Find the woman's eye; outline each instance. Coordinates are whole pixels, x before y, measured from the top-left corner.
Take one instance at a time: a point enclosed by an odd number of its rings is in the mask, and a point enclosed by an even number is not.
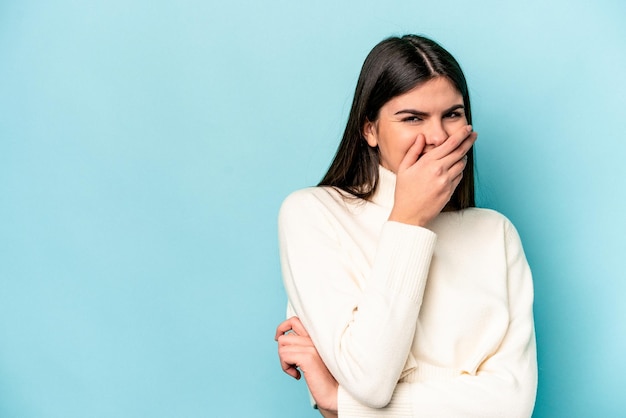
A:
[[[454,111],[455,112],[451,112],[444,116],[451,119],[460,118],[462,116],[460,112]]]
[[[418,122],[423,120],[420,117],[416,116],[410,116],[403,119],[404,122]]]

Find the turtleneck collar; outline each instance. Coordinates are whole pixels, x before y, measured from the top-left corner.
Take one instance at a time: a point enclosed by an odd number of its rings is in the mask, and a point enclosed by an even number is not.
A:
[[[377,188],[375,192],[371,197],[371,201],[383,207],[392,208],[394,203],[394,199],[396,179],[396,174],[380,165],[379,166],[379,179]]]

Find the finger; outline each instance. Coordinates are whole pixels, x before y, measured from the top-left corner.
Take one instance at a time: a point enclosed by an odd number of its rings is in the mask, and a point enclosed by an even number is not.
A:
[[[279,347],[293,346],[298,347],[315,347],[310,337],[300,336],[294,333],[288,333],[290,334],[285,334],[278,337],[278,341]]]
[[[462,170],[452,181],[452,188],[453,192],[454,192],[462,180],[464,171]]]
[[[292,330],[298,335],[304,337],[309,337],[309,335],[299,318],[294,316],[294,317],[290,318],[291,322]]]
[[[455,164],[463,159],[470,152],[471,148],[476,141],[478,134],[473,132],[465,138],[459,146],[447,155],[440,159],[444,166],[450,168]]]
[[[302,350],[302,348],[290,346],[285,346],[283,347],[279,346],[278,352],[280,364],[283,371],[287,374],[298,380],[300,379],[301,375],[300,371],[298,369],[298,364],[299,362],[298,355]]]
[[[275,339],[275,341],[277,341],[279,336],[284,334],[289,331],[293,329],[292,324],[293,318],[297,319],[297,317],[293,316],[279,324],[276,330]]]
[[[407,169],[413,165],[418,159],[420,155],[423,151],[425,146],[425,138],[423,134],[419,134],[416,139],[414,143],[408,150],[401,162],[398,168],[398,171],[402,171]]]
[[[454,183],[459,175],[463,176],[462,175],[467,165],[467,157],[466,155],[456,162],[449,168],[448,173],[452,183],[454,184]]]
[[[450,197],[448,198],[448,202],[449,202],[451,198],[453,193],[455,192],[463,177],[463,173],[461,172],[458,176],[451,181],[450,186],[451,187],[450,192]]]
[[[319,355],[313,346],[301,347],[291,345],[283,347],[280,347],[278,351],[282,369],[286,373],[297,379],[301,378],[301,372],[306,373],[305,367],[308,371],[310,367],[314,365],[314,360],[319,359]]]
[[[280,335],[282,335],[290,331],[292,331],[299,335],[308,337],[309,335],[304,327],[298,317],[294,316],[286,320],[281,323],[277,328],[275,336],[275,341],[277,341]]]
[[[301,374],[296,365],[285,362],[281,360],[281,367],[285,373],[291,376],[297,380],[301,379]]]
[[[478,132],[471,132],[468,136],[461,144],[457,149],[464,155],[466,155],[477,140],[478,136]]]
[[[455,132],[442,144],[426,154],[428,158],[436,160],[441,159],[447,156],[455,150],[462,144],[464,140],[470,136],[472,132],[472,125],[466,125]]]
[[[278,351],[280,360],[287,367],[296,367],[303,371],[303,368],[310,366],[315,359],[320,359],[319,354],[314,346],[299,346],[290,345],[286,346],[280,347]]]

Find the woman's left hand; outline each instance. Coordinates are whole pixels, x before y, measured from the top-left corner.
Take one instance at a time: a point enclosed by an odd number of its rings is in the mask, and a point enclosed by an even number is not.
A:
[[[337,394],[338,384],[322,360],[306,330],[298,318],[294,316],[281,323],[277,328],[275,339],[278,343],[278,351],[282,369],[291,376],[297,379],[301,377],[300,370],[304,375],[305,379],[311,393],[319,408],[324,416],[331,416],[337,413]]]

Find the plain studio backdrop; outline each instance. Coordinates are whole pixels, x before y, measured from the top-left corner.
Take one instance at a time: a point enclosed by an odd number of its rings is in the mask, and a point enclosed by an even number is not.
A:
[[[534,417],[626,417],[624,390],[626,341],[625,214],[626,3],[619,1],[409,1],[233,2],[120,0],[68,1],[3,0],[0,4],[0,416],[5,418],[92,417],[314,417],[303,382],[296,382],[280,371],[273,336],[276,325],[284,318],[286,298],[282,287],[277,248],[276,215],[283,198],[293,190],[317,183],[327,168],[342,133],[360,67],[368,51],[384,37],[412,32],[433,37],[458,58],[468,78],[475,120],[479,203],[508,215],[520,232],[535,279],[535,309],[539,362],[539,389]]]

